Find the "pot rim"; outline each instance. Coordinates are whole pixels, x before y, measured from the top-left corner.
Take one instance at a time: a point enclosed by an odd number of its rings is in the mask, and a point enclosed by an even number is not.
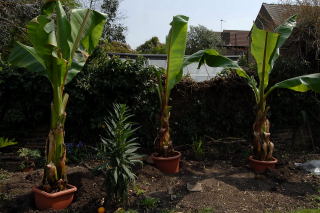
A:
[[[177,159],[181,157],[181,152],[177,151],[175,151],[173,152],[177,154],[176,155],[171,157],[158,157],[155,155],[159,153],[152,153],[151,156],[153,159],[160,160],[173,160]]]
[[[40,194],[48,198],[54,198],[65,195],[73,193],[76,191],[77,191],[77,187],[70,184],[66,184],[71,188],[61,191],[52,193],[48,193],[42,190],[41,190],[36,186],[32,188],[32,190],[35,194],[36,193]]]
[[[250,157],[249,155],[249,159],[248,157],[249,161],[250,161],[261,164],[274,164],[278,163],[278,159],[272,156],[272,159],[274,160],[268,161],[263,161],[254,159],[252,155]]]

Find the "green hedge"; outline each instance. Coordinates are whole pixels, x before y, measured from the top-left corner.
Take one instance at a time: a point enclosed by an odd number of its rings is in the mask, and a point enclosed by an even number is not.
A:
[[[104,118],[114,102],[127,104],[133,111],[135,115],[134,120],[140,125],[139,134],[140,140],[144,147],[151,148],[158,129],[159,108],[158,97],[155,89],[156,83],[156,73],[160,71],[153,67],[144,67],[144,59],[123,61],[118,58],[109,58],[105,52],[98,49],[91,57],[84,70],[65,88],[70,95],[67,111],[66,136],[68,142],[75,142],[82,141],[86,143],[94,143],[98,141]],[[254,100],[250,89],[244,80],[233,74],[222,74],[211,80],[198,83],[186,78],[173,90],[170,102],[172,106],[171,119],[171,125],[172,137],[175,145],[192,143],[193,138],[206,135],[213,138],[234,137],[251,138],[251,128],[254,118]],[[6,129],[17,130],[40,126],[45,126],[49,125],[51,92],[49,83],[46,79],[35,74],[24,70],[14,69],[7,65],[1,65],[0,78],[0,126],[1,136],[6,136]],[[312,92],[304,93],[297,93],[287,90],[276,90],[269,98],[271,126],[273,130],[278,128],[297,127],[303,123],[301,112],[306,111],[314,131],[316,136],[319,125],[318,119],[320,111],[318,95]],[[275,69],[270,78],[277,81],[299,75],[309,73],[313,71],[307,63],[287,59],[278,61]]]

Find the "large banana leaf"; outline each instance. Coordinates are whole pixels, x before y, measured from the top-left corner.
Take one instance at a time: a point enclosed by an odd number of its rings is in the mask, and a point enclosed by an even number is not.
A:
[[[272,55],[271,67],[272,68],[275,62],[278,58],[280,54],[280,49],[285,42],[290,36],[291,35],[293,30],[296,25],[296,20],[297,16],[295,15],[290,17],[283,23],[276,28],[275,32],[280,34],[273,56]],[[271,71],[273,70],[271,68]]]
[[[269,74],[272,68],[271,66],[271,62],[273,57],[273,55],[277,47],[278,40],[280,35],[277,33],[268,32],[257,28],[254,24],[251,33],[251,53],[255,59],[257,64],[258,74],[259,80],[261,85],[262,83],[263,87],[262,89],[263,89],[267,87],[269,80]]]
[[[213,49],[207,49],[205,50],[201,50],[185,58],[183,65],[183,67],[193,63],[199,63],[198,65],[198,69],[204,64],[206,64],[211,67],[220,67],[236,69],[241,69],[236,62],[235,62],[230,59],[219,54],[219,52]]]
[[[285,88],[300,92],[305,92],[309,90],[312,90],[316,92],[320,92],[320,73],[314,73],[316,74],[312,74],[300,76],[288,79],[278,83],[277,83],[269,89],[270,93],[273,89],[280,88]]]
[[[38,55],[34,48],[20,43],[19,41],[12,50],[9,57],[9,62],[20,68],[25,68],[33,72],[38,72],[43,75],[48,76],[46,72],[46,68],[44,60]]]
[[[182,76],[182,68],[184,57],[186,46],[188,23],[189,18],[185,16],[179,15],[174,17],[171,23],[171,28],[169,34],[167,38],[167,53],[168,57],[167,61],[166,80],[167,81],[166,86],[166,93],[168,97],[170,92],[174,85],[179,82]]]
[[[70,56],[70,44],[69,44],[71,29],[70,23],[67,18],[67,16],[62,6],[60,1],[55,1],[56,3],[56,15],[57,13],[56,20],[57,25],[56,30],[56,36],[59,49],[61,51],[63,59],[69,60]]]
[[[249,85],[252,89],[255,95],[257,102],[259,99],[259,91],[257,87],[257,84],[254,78],[249,76],[237,63],[226,57],[219,54],[219,52],[213,49],[207,49],[205,50],[201,50],[185,58],[183,65],[183,67],[193,63],[198,63],[198,68],[199,68],[204,64],[205,64],[211,67],[220,67],[227,68],[235,70],[237,74],[241,77],[247,78],[246,79]]]
[[[70,82],[76,74],[82,69],[89,55],[94,49],[97,46],[102,33],[104,24],[106,19],[106,15],[98,12],[87,9],[72,10],[70,16],[70,23],[60,2],[60,1],[49,2],[43,6],[42,14],[31,21],[28,25],[28,36],[34,47],[31,47],[18,43],[10,54],[9,61],[19,67],[24,67],[31,71],[40,72],[49,78],[52,83],[59,85]],[[57,15],[52,15],[55,10]]]
[[[100,38],[102,34],[104,25],[106,20],[106,15],[102,13],[95,11],[87,9],[75,9],[71,11],[70,19],[71,27],[71,36],[73,44],[73,49],[74,51],[78,49],[80,42],[83,49],[85,49],[90,55],[94,49],[98,44]]]

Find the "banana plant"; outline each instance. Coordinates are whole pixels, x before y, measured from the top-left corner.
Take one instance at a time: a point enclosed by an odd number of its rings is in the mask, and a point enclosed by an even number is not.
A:
[[[257,65],[258,84],[253,76],[249,76],[237,63],[221,55],[215,50],[202,50],[186,58],[185,63],[186,64],[197,62],[199,66],[206,64],[211,67],[223,67],[233,69],[241,77],[245,78],[248,84],[251,88],[254,94],[256,103],[256,117],[253,126],[253,138],[252,142],[254,159],[258,160],[267,161],[272,160],[274,145],[270,139],[270,123],[267,117],[269,106],[267,106],[267,98],[274,89],[281,88],[285,88],[300,92],[304,92],[310,90],[320,92],[320,73],[311,74],[288,79],[270,86],[269,83],[269,76],[273,69],[274,65],[280,54],[280,49],[291,34],[296,24],[296,16],[292,16],[274,30],[276,32],[270,32],[260,29],[253,25],[251,33],[251,53],[256,61]]]
[[[51,105],[51,117],[50,130],[47,141],[46,156],[47,165],[46,166],[43,181],[43,187],[46,191],[59,190],[63,190],[66,186],[67,182],[66,171],[66,148],[64,142],[64,128],[66,117],[66,108],[69,96],[64,90],[65,85],[72,80],[84,65],[88,57],[97,45],[101,36],[106,19],[106,15],[90,9],[74,9],[67,15],[63,8],[62,3],[58,0],[48,0],[44,5],[42,9],[41,14],[29,22],[27,26],[27,35],[32,46],[28,46],[18,42],[12,51],[9,57],[9,62],[15,65],[38,73],[48,78],[52,87],[53,97]]]
[[[189,18],[183,15],[173,16],[173,20],[171,23],[171,28],[168,35],[166,40],[167,56],[167,66],[166,68],[158,77],[159,82],[158,87],[158,92],[160,100],[160,124],[161,126],[156,140],[155,147],[156,152],[161,156],[167,156],[173,152],[173,148],[169,130],[170,107],[169,104],[170,93],[173,88],[181,79],[183,72],[183,64],[186,46],[187,31],[188,27],[188,22]],[[164,80],[162,80],[162,75],[164,75]]]

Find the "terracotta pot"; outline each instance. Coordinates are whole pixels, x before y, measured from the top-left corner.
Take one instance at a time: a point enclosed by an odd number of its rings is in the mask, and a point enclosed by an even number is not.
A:
[[[175,155],[171,157],[159,157],[158,158],[157,153],[153,153],[151,156],[157,168],[164,173],[169,174],[174,174],[179,172],[179,165],[181,154],[180,152],[176,151],[175,150]]]
[[[250,167],[256,172],[261,173],[267,170],[268,169],[273,169],[275,168],[275,164],[279,161],[276,158],[272,157],[273,160],[271,161],[262,161],[253,159],[253,156],[251,156],[248,158]]]
[[[68,184],[68,189],[54,193],[48,193],[39,189],[37,188],[39,187],[33,187],[32,190],[34,192],[35,200],[36,207],[41,210],[50,209],[63,209],[69,206],[73,200],[74,192],[78,190],[75,186]]]

